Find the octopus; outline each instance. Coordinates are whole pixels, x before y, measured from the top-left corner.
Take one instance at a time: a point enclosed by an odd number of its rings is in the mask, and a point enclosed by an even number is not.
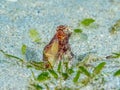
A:
[[[56,61],[59,61],[63,59],[65,55],[66,57],[67,55],[68,60],[71,60],[73,57],[74,56],[71,50],[69,42],[69,39],[72,33],[70,30],[71,30],[68,26],[64,25],[61,25],[57,27],[55,35],[53,37],[49,43],[44,47],[43,52],[43,60],[45,64],[45,67],[48,68],[53,67]]]

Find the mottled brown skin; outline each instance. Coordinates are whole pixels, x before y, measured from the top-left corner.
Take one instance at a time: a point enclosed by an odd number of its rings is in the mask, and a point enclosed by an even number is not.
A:
[[[61,25],[57,27],[56,33],[53,37],[51,41],[50,40],[49,44],[44,47],[43,54],[43,61],[45,62],[46,68],[52,67],[49,62],[49,58],[51,57],[47,56],[47,53],[50,52],[50,48],[51,49],[53,44],[54,44],[54,48],[56,44],[55,54],[53,51],[54,54],[51,56],[54,57],[55,60],[53,61],[59,60],[63,60],[61,59],[65,56],[63,55],[67,55],[69,60],[71,60],[73,56],[73,52],[72,54],[71,49],[69,43],[69,37],[71,36],[71,32],[69,30],[68,26],[62,25]]]

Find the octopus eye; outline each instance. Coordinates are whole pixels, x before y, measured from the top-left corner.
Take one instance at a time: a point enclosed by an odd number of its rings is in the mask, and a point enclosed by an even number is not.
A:
[[[71,32],[71,30],[68,26],[67,28],[63,30],[65,34],[70,34]]]

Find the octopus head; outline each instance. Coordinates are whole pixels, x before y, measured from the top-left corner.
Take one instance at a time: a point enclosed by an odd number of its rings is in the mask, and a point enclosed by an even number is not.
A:
[[[71,31],[70,27],[65,25],[61,25],[57,27],[57,35],[60,40],[62,40],[67,37],[69,38],[70,37],[72,32]]]

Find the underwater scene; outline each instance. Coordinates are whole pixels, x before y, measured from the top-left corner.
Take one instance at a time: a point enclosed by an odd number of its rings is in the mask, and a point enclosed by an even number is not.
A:
[[[0,90],[120,90],[120,0],[0,0]]]

